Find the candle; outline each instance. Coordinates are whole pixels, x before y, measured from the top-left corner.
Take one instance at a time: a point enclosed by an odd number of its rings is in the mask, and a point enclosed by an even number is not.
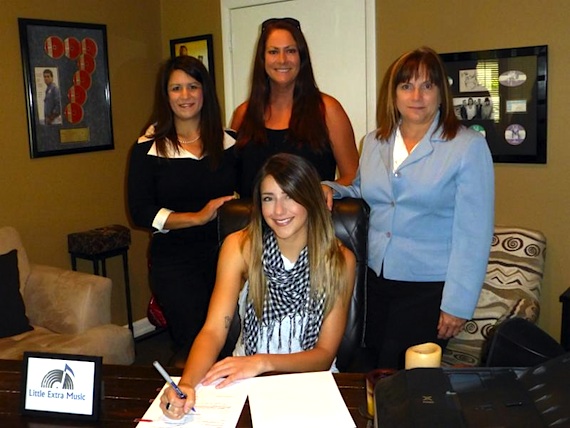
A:
[[[430,342],[413,346],[407,349],[405,355],[405,369],[411,369],[421,367],[440,367],[442,350],[440,346],[434,343]]]
[[[394,369],[376,369],[366,374],[366,383],[367,405],[367,411],[369,416],[372,417],[374,416],[375,403],[374,400],[374,392],[375,386],[378,381],[383,378],[392,375],[397,371]]]

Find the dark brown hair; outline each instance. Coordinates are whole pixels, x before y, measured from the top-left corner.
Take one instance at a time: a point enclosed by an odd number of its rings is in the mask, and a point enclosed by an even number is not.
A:
[[[292,112],[289,126],[288,139],[299,144],[307,144],[317,153],[331,144],[325,119],[325,106],[315,80],[311,63],[308,45],[297,21],[289,18],[267,20],[259,37],[255,54],[250,94],[245,115],[238,131],[238,139],[237,146],[241,147],[251,141],[258,143],[267,143],[264,117],[269,104],[270,96],[270,85],[269,78],[265,70],[265,54],[267,39],[273,31],[279,29],[288,31],[296,41],[300,59],[300,66],[299,73],[295,81]]]
[[[176,70],[181,70],[198,81],[202,85],[203,97],[203,104],[200,114],[200,134],[203,144],[203,155],[208,155],[212,168],[215,169],[219,164],[223,155],[223,145],[224,133],[219,104],[214,85],[209,73],[201,61],[191,56],[179,56],[165,61],[160,68],[156,82],[154,107],[153,112],[143,132],[150,126],[154,125],[154,135],[157,151],[161,155],[166,156],[168,143],[173,145],[176,151],[181,149],[174,123],[174,116],[169,103],[168,82],[172,73]]]

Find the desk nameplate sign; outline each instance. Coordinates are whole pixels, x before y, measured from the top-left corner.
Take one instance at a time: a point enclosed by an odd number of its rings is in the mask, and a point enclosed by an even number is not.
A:
[[[30,352],[25,352],[23,362],[21,396],[21,415],[74,419],[92,421],[98,420],[99,416],[101,400],[101,379],[102,357],[91,356]]]

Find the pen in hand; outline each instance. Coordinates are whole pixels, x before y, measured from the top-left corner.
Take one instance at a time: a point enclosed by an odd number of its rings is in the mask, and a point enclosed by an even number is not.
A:
[[[179,398],[183,399],[187,398],[187,396],[178,386],[172,379],[170,376],[158,361],[153,361],[153,365],[163,378],[174,390],[178,396]],[[195,411],[194,407],[190,410]]]

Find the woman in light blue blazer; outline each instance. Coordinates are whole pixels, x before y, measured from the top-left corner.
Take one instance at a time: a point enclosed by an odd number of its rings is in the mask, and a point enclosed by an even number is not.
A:
[[[427,342],[438,342],[444,349],[448,339],[456,335],[472,316],[483,284],[494,226],[494,177],[492,160],[487,143],[481,134],[462,126],[454,114],[453,101],[443,63],[434,50],[424,47],[404,54],[389,67],[382,84],[378,107],[379,128],[366,136],[356,178],[350,186],[342,186],[332,182],[324,182],[332,191],[334,198],[361,197],[371,206],[369,242],[366,343],[377,353],[377,367],[403,367],[405,350],[412,345]]]

